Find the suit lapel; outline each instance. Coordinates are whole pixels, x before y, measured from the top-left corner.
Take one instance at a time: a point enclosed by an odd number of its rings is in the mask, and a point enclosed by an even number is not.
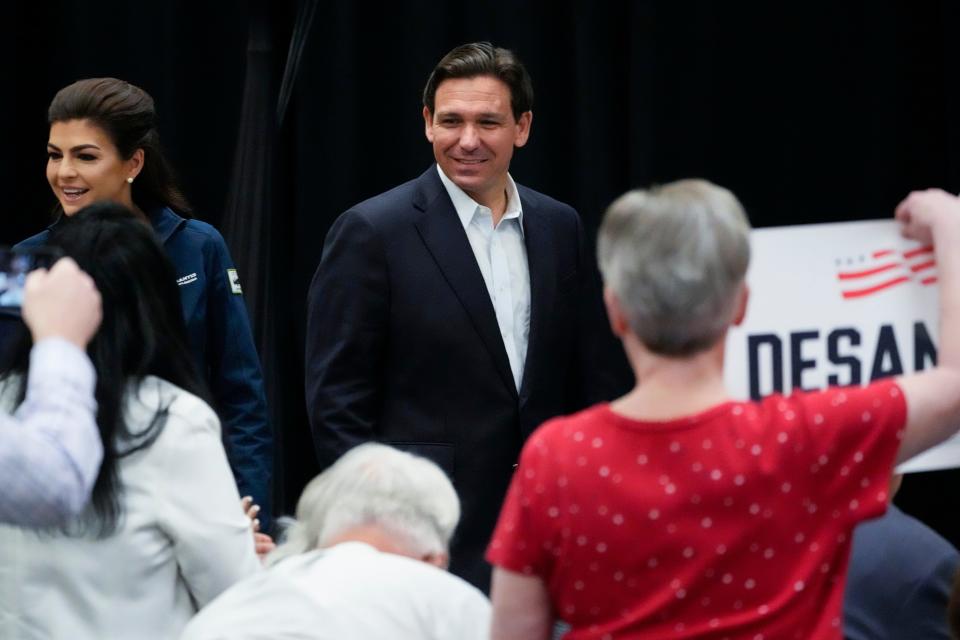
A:
[[[555,296],[556,284],[551,239],[543,211],[531,205],[528,199],[520,197],[524,213],[524,238],[527,254],[531,293],[529,338],[520,393],[521,406],[525,403],[530,393],[529,381],[536,378],[536,369],[539,364],[539,344],[542,340],[551,302]]]
[[[436,167],[432,167],[418,179],[419,190],[412,204],[423,212],[414,224],[424,243],[460,302],[466,310],[475,329],[492,357],[497,371],[512,393],[516,396],[516,388],[489,293],[462,225],[438,175]]]

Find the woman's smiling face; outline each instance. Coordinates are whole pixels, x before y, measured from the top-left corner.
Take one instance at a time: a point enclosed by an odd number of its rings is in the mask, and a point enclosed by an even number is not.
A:
[[[52,123],[50,130],[48,144],[47,180],[67,216],[72,215],[85,206],[97,201],[108,200],[120,203],[133,210],[131,186],[127,179],[136,177],[143,164],[143,151],[139,149],[128,159],[123,159],[113,142],[103,129],[85,118]]]

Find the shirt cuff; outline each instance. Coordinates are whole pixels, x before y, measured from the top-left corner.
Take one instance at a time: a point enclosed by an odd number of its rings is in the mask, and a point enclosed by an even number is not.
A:
[[[61,337],[48,337],[35,344],[31,350],[28,389],[54,384],[62,385],[83,397],[93,398],[96,380],[95,370],[87,354],[73,343]]]

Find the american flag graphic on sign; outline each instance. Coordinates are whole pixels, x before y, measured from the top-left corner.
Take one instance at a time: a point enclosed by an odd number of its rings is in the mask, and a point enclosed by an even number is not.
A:
[[[890,249],[879,249],[864,255],[836,260],[837,278],[841,294],[844,299],[855,299],[877,294],[888,289],[909,283],[925,286],[933,284],[937,281],[935,260],[932,246],[922,246],[902,251]]]

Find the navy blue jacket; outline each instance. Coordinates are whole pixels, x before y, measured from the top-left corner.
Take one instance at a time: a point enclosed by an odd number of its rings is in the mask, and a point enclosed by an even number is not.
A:
[[[251,495],[261,507],[261,524],[265,529],[269,524],[273,437],[268,421],[263,378],[234,264],[222,236],[214,227],[201,221],[182,218],[167,207],[149,212],[150,222],[174,267],[191,346],[212,393],[215,408],[222,421],[228,457],[241,495]],[[47,243],[50,228],[19,243],[18,247],[38,246]]]
[[[920,521],[904,513],[891,504],[885,516],[858,525],[854,535],[844,603],[844,636],[849,640],[949,640],[950,634],[947,619],[947,605],[954,576],[960,566],[960,554],[950,543]]]

